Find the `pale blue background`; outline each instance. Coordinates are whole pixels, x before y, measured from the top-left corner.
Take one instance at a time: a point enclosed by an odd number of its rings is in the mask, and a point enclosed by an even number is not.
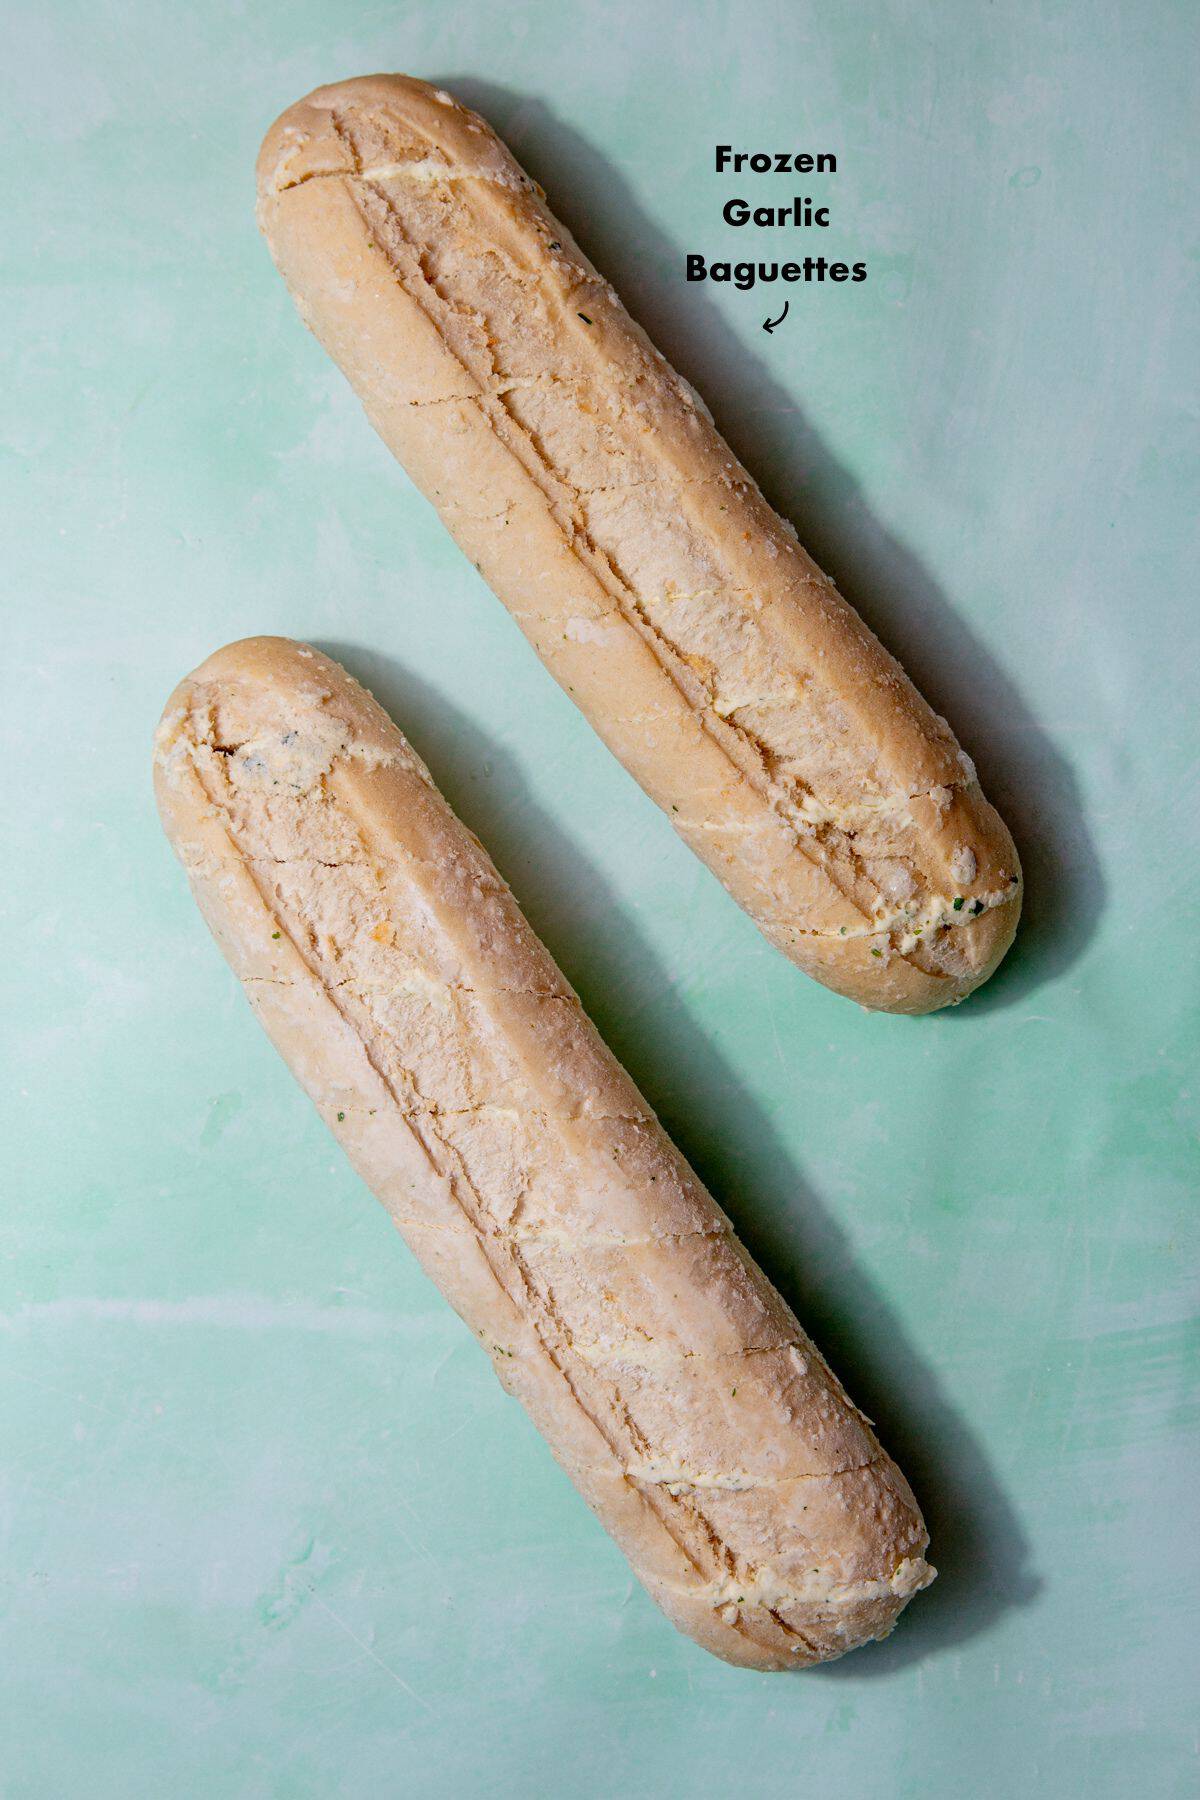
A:
[[[5,125],[7,635],[7,1194],[1,1215],[0,1776],[4,1796],[420,1797],[1175,1796],[1195,1793],[1196,1463],[1188,1324],[1194,1313],[1196,559],[1188,107],[1195,15],[1188,5],[1071,3],[669,4],[90,4],[14,14]],[[158,709],[176,679],[221,642],[258,630],[315,638],[376,686],[498,861],[612,1042],[869,1410],[920,1491],[942,1575],[886,1646],[793,1680],[731,1672],[670,1632],[337,1152],[258,1030],[198,920],[151,810],[147,752]],[[769,949],[590,733],[370,432],[340,378],[301,328],[253,227],[251,165],[271,117],[316,82],[381,67],[441,78],[489,113],[820,557],[955,724],[1016,831],[1029,874],[1028,923],[1004,973],[959,1013],[918,1022],[867,1016],[809,983]],[[865,285],[792,290],[789,321],[764,337],[769,296],[685,285],[682,252],[781,255],[777,240],[721,228],[713,143],[835,150],[829,251],[870,263]]]

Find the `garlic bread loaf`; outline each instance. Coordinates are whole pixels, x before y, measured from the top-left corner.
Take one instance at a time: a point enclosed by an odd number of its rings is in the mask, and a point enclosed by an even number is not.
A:
[[[600,1038],[476,838],[455,818],[406,740],[370,696],[330,659],[288,640],[259,638],[222,649],[180,686],[166,706],[156,743],[155,781],[161,816],[206,920],[272,1040],[429,1275],[469,1326],[654,1599],[680,1628],[720,1658],[773,1670],[828,1659],[887,1632],[910,1596],[931,1580],[922,1515],[904,1479]]]
[[[700,399],[650,344],[488,125],[444,93],[404,76],[373,76],[320,89],[288,110],[268,133],[258,162],[259,222],[302,316],[350,380],[374,425],[590,723],[773,943],[818,980],[872,1008],[918,1013],[960,1000],[992,972],[1013,937],[1020,908],[1020,869],[1012,841],[951,732],[801,547],[719,435]]]

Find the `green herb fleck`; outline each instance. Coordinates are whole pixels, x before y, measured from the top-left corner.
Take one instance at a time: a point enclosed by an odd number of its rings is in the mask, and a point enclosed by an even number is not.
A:
[[[872,948],[871,953],[872,957],[881,958],[883,954],[882,950],[878,948]]]
[[[277,930],[278,931],[273,932],[272,935],[273,940],[278,940],[281,936],[281,932]]]
[[[582,312],[578,312],[577,316],[586,324],[591,325],[593,322],[589,316]]]
[[[344,1121],[345,1117],[345,1111],[340,1111],[336,1114],[338,1122]]]
[[[731,1389],[731,1397],[736,1396],[737,1391],[738,1391],[736,1386]]]
[[[982,899],[976,899],[973,904],[972,911],[973,916],[978,916],[984,909],[984,903]]]
[[[953,903],[953,910],[957,912],[962,910],[964,903],[964,896],[959,896],[954,898]]]

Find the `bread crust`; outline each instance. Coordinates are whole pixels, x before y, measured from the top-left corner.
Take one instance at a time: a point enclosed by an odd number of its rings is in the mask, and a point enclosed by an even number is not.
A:
[[[1020,909],[1020,868],[1012,841],[950,731],[801,547],[718,434],[698,396],[659,355],[487,124],[443,92],[402,76],[372,76],[319,89],[283,114],[267,134],[258,163],[259,223],[303,317],[351,381],[374,425],[594,728],[767,936],[814,978],[869,1007],[914,1014],[959,1001],[993,971],[1012,939]]]
[[[376,702],[333,661],[290,640],[259,638],[226,647],[185,680],[168,701],[156,740],[155,783],[161,817],[206,919],[272,1040],[422,1264],[491,1356],[503,1385],[523,1403],[555,1455],[669,1617],[714,1654],[750,1668],[777,1669],[830,1658],[888,1631],[910,1595],[931,1580],[922,1515],[903,1477],[608,1050],[482,848],[439,796],[426,769]]]

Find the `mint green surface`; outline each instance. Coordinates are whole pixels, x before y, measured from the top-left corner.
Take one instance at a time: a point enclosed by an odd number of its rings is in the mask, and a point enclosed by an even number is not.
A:
[[[1195,1794],[1196,1462],[1188,1351],[1196,1266],[1195,439],[1190,427],[1189,7],[1164,4],[777,4],[154,4],[37,6],[11,34],[5,168],[7,691],[6,1165],[0,1296],[0,1793],[25,1797],[609,1797],[862,1796],[919,1800]],[[928,1513],[940,1578],[885,1645],[796,1678],[731,1671],[671,1632],[338,1152],[259,1030],[205,932],[156,822],[149,785],[150,733],[173,682],[224,640],[265,630],[314,639],[377,688],[498,863],[610,1040],[904,1463]],[[771,951],[589,731],[373,435],[341,379],[300,325],[253,227],[252,160],[271,117],[316,82],[380,67],[437,77],[487,111],[820,558],[953,722],[1017,835],[1029,877],[1027,923],[1003,973],[957,1013],[916,1022],[868,1015],[812,984]],[[682,254],[787,256],[798,238],[722,228],[713,143],[835,151],[836,177],[758,178],[756,201],[819,191],[835,208],[826,252],[869,261],[865,285],[789,289],[790,318],[767,338],[782,296],[685,285]]]

